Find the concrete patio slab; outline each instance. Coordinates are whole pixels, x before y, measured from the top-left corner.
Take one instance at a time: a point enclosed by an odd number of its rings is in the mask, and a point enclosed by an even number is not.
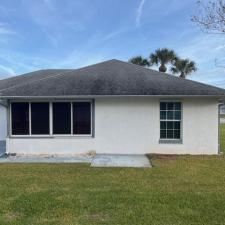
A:
[[[94,167],[135,167],[139,168],[146,167],[151,167],[151,164],[148,158],[144,155],[119,155],[99,154],[95,156],[91,163],[91,166]]]
[[[3,163],[87,163],[91,164],[92,167],[135,167],[139,168],[146,167],[151,167],[151,165],[149,159],[144,155],[119,155],[103,154],[99,154],[95,156],[65,155],[54,155],[50,156],[20,155],[9,155],[4,157],[0,157],[0,164]]]
[[[49,156],[45,157],[41,156],[7,156],[9,157],[4,157],[0,158],[0,163],[91,163],[92,158],[91,157],[83,156]]]

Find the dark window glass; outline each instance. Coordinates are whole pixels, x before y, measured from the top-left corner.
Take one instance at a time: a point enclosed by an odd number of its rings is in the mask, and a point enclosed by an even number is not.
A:
[[[77,102],[73,103],[73,134],[77,135],[84,134],[91,134],[91,103],[89,102]]]
[[[175,118],[176,120],[180,120],[181,118],[181,111],[175,111]]]
[[[71,134],[71,103],[67,103],[57,102],[58,103],[53,103],[53,134]]]
[[[166,130],[160,130],[160,138],[162,139],[166,139]]]
[[[166,119],[166,111],[160,111],[160,119]]]
[[[174,130],[174,138],[176,139],[180,139],[180,130]]]
[[[175,110],[181,110],[181,103],[177,102],[175,104]]]
[[[11,106],[11,111],[12,129],[12,134],[15,135],[28,135],[29,133],[29,103],[12,103]]]
[[[31,134],[38,135],[42,135],[49,134],[49,103],[31,103]]]
[[[173,110],[174,108],[174,103],[172,102],[168,102],[167,105],[167,110]]]
[[[168,120],[172,120],[173,118],[174,111],[167,111],[167,118]]]
[[[178,121],[174,122],[174,129],[180,129],[180,122],[176,122]]]
[[[166,129],[166,122],[162,121],[164,122],[160,122],[160,129]]]
[[[167,129],[173,129],[173,122],[167,122]]]
[[[160,105],[160,110],[166,110],[166,103],[165,102],[161,102]]]
[[[167,130],[167,137],[168,139],[172,139],[173,137],[173,130]]]

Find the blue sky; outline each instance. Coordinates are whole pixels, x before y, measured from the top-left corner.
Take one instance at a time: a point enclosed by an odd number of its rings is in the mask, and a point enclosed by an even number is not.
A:
[[[190,21],[190,17],[196,12],[196,0],[159,0],[155,1],[151,0],[35,0],[1,0],[0,9],[0,78],[11,76],[28,72],[39,69],[54,68],[77,68],[83,66],[114,58],[126,61],[131,57],[140,54],[147,57],[156,49],[162,47],[166,47],[174,49],[181,57],[193,59],[197,63],[199,70],[189,78],[195,80],[211,84],[225,88],[225,68],[221,65],[225,65],[225,35],[209,34],[202,33],[198,27]]]

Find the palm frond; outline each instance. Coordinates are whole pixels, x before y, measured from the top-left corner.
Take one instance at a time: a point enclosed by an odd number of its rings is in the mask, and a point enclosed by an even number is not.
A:
[[[142,66],[149,66],[149,63],[147,59],[142,57],[143,56],[138,56],[131,58],[129,61],[130,63]]]
[[[182,74],[179,76],[183,77],[187,77],[186,76],[191,74],[191,73],[196,71],[197,69],[197,67],[194,61],[190,61],[189,59],[177,59],[174,63],[173,65],[176,70],[176,74],[177,73],[178,73]],[[173,71],[171,69],[172,73],[174,71],[175,71],[173,68]]]
[[[150,55],[150,62],[152,65],[156,64],[154,65],[158,65],[159,61],[157,55],[153,53]]]
[[[158,63],[165,64],[169,63],[170,62],[172,63],[173,62],[178,58],[175,52],[174,51],[167,48],[164,48],[160,49],[160,48],[155,50],[155,53],[152,53],[150,56],[150,61],[154,64],[158,65]]]
[[[179,70],[175,67],[171,67],[170,70],[173,74],[175,74],[179,73]]]

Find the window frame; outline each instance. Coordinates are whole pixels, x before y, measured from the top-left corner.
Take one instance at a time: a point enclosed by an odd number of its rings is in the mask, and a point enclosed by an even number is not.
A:
[[[9,109],[9,137],[22,138],[64,138],[62,137],[69,138],[94,138],[94,99],[87,99],[81,100],[83,99],[69,100],[60,99],[58,100],[41,100],[43,99],[37,100],[30,100],[23,99],[19,100],[10,100]],[[75,102],[90,102],[91,115],[91,133],[89,134],[82,134],[78,135],[72,133],[73,129],[73,103]],[[71,106],[71,134],[53,134],[53,103],[55,102],[69,102]],[[45,102],[49,103],[49,126],[50,130],[49,134],[34,134],[36,135],[31,134],[31,126],[32,128],[31,121],[31,103],[36,103],[41,102]],[[12,132],[12,113],[11,104],[14,103],[18,103],[20,102],[24,102],[29,103],[29,134],[25,135],[13,135]]]
[[[175,100],[168,99],[164,100],[160,100],[159,103],[159,143],[167,143],[182,144],[183,140],[183,102],[180,100]],[[161,121],[160,114],[161,116],[161,111],[164,111],[160,109],[160,104],[163,103],[168,103],[170,102],[175,103],[177,102],[181,104],[181,107],[180,112],[181,110],[181,115],[180,120],[175,119],[171,120],[163,119]],[[167,121],[176,122],[180,122],[180,138],[161,138],[161,130],[160,125],[162,121],[169,122]],[[175,111],[177,110],[172,110]],[[166,111],[168,110],[164,110]]]

